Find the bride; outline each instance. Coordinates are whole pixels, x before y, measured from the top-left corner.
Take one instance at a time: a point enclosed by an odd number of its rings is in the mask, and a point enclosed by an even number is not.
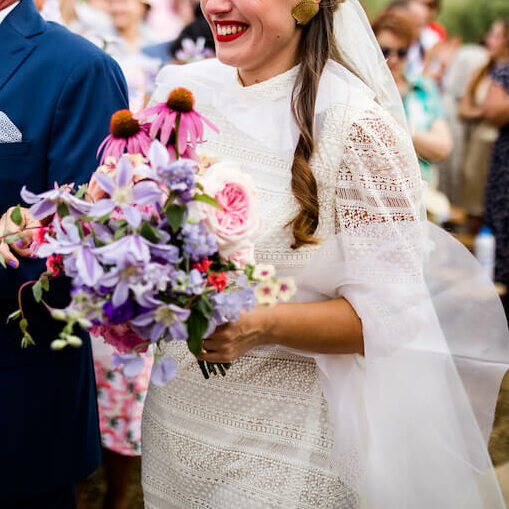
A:
[[[165,387],[150,386],[143,419],[143,480],[146,509],[294,509],[345,508],[394,509],[496,509],[504,507],[486,448],[498,387],[509,360],[505,322],[492,285],[480,275],[475,262],[444,233],[426,226],[421,201],[423,186],[398,94],[358,0],[201,0],[202,9],[214,33],[218,59],[180,67],[168,66],[159,73],[153,101],[165,101],[170,90],[186,86],[195,96],[197,110],[220,127],[220,135],[208,130],[203,153],[235,162],[255,180],[263,217],[263,231],[256,244],[256,263],[274,264],[279,276],[295,276],[299,291],[294,302],[269,308],[259,307],[220,329],[204,342],[203,361],[234,363],[227,376],[205,380],[184,343],[165,346],[179,362],[179,375]]]

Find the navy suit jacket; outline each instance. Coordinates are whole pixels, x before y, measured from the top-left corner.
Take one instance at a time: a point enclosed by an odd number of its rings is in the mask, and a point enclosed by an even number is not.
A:
[[[40,193],[52,187],[54,182],[86,182],[97,166],[96,149],[107,134],[111,115],[128,104],[125,80],[117,64],[97,47],[58,24],[44,21],[31,0],[22,0],[0,25],[0,108],[22,133],[22,142],[0,143],[0,214],[20,201],[19,191],[24,184],[33,192]],[[40,260],[22,259],[18,270],[0,268],[0,435],[2,442],[0,457],[0,507],[8,507],[5,502],[56,490],[78,482],[94,470],[100,461],[100,448],[95,387],[90,342],[87,338],[82,348],[52,352],[48,344],[58,336],[62,323],[53,322],[44,308],[34,303],[29,289],[23,293],[23,302],[30,321],[29,330],[37,344],[24,350],[20,345],[20,333],[17,324],[6,324],[6,318],[15,308],[18,288],[24,281],[36,279],[45,267]],[[61,278],[48,298],[54,306],[64,306],[69,296],[68,280]]]

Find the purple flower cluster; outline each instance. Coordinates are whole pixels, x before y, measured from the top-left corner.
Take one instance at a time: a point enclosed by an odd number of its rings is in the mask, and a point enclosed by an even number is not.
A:
[[[174,293],[179,293],[189,295],[198,295],[203,293],[204,279],[201,273],[197,269],[193,269],[188,273],[182,270],[174,272],[171,277],[171,291]]]
[[[186,203],[192,200],[195,188],[195,184],[196,162],[186,159],[181,159],[167,166],[158,169],[158,173],[163,181],[172,192],[176,193],[179,199],[182,203]]]
[[[203,223],[199,222],[200,223],[186,223],[182,228],[179,237],[183,242],[183,252],[194,262],[213,255],[217,252],[217,243],[215,238],[212,234],[208,233]]]

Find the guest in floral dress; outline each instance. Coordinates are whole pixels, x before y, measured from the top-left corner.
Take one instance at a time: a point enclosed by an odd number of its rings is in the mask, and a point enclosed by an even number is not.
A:
[[[492,83],[484,108],[485,120],[501,129],[494,148],[486,192],[485,217],[486,222],[491,228],[495,236],[497,245],[496,252],[496,260],[495,277],[497,281],[503,283],[509,290],[509,65],[504,65],[494,70],[491,75]],[[509,299],[507,293],[503,299],[507,317],[509,315]]]
[[[152,364],[152,357],[146,357],[145,368],[141,375],[133,378],[126,378],[118,367],[112,367],[112,360],[113,348],[99,337],[92,340],[94,359],[94,368],[96,380],[100,430],[102,443],[103,465],[107,482],[107,490],[103,508],[108,509],[123,509],[128,507],[127,490],[134,468],[139,461],[141,453],[141,420]]]

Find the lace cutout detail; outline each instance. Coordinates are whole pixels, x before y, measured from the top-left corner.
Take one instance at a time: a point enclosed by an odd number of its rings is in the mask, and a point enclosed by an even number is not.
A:
[[[336,230],[342,233],[346,262],[353,262],[356,275],[371,282],[418,282],[422,280],[422,254],[423,225],[421,221],[420,197],[422,189],[422,183],[416,170],[417,160],[407,133],[389,115],[379,108],[363,112],[352,112],[353,120],[344,135],[345,153],[339,168],[336,187]]]

